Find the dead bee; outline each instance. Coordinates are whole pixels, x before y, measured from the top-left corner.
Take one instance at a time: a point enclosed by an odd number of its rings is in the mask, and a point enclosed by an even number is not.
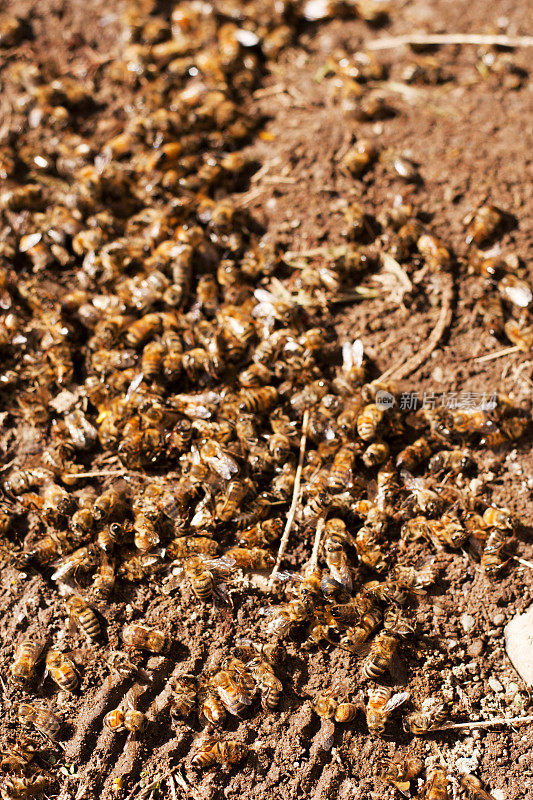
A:
[[[226,711],[224,706],[220,700],[216,688],[211,686],[210,681],[200,681],[198,687],[198,714],[200,719],[207,720],[208,723],[215,726],[222,726],[226,718]]]
[[[216,764],[220,764],[226,768],[241,761],[249,752],[249,748],[244,744],[234,740],[222,740],[215,737],[208,737],[203,739],[201,744],[196,751],[191,761],[191,766],[203,769],[210,767]]]
[[[515,319],[508,319],[504,326],[505,336],[523,352],[528,352],[533,349],[533,325],[521,326]]]
[[[127,653],[120,651],[109,651],[104,657],[107,664],[111,670],[117,672],[122,678],[130,678],[133,676],[149,684],[152,679],[149,673],[135,665],[130,659]]]
[[[385,730],[387,720],[391,713],[397,708],[404,704],[409,698],[409,692],[402,692],[393,694],[391,689],[387,687],[377,687],[370,690],[367,703],[365,707],[366,719],[369,732],[373,733],[382,734]]]
[[[321,719],[321,728],[319,733],[320,745],[323,750],[330,750],[332,746],[335,729],[335,722],[350,722],[355,718],[359,710],[359,704],[344,702],[348,692],[348,687],[346,682],[338,682],[317,694],[313,700],[313,709]]]
[[[91,568],[95,563],[95,552],[92,546],[80,548],[72,553],[56,561],[51,565],[55,567],[55,570],[51,577],[55,581],[61,583],[76,575],[79,570],[85,571]]]
[[[365,406],[357,417],[356,425],[358,434],[363,441],[367,442],[376,438],[383,419],[383,410],[373,403]]]
[[[454,474],[465,473],[469,473],[475,469],[476,463],[471,453],[465,449],[460,450],[441,450],[431,457],[428,463],[429,472],[438,473],[447,471]]]
[[[260,645],[250,642],[244,642],[247,656],[252,656],[245,658],[247,669],[252,677],[261,696],[261,703],[264,710],[273,710],[278,706],[280,697],[283,690],[283,685],[275,673],[274,668],[280,657],[280,648],[276,645]]]
[[[196,706],[198,691],[198,683],[196,678],[191,675],[184,675],[177,679],[173,687],[170,702],[171,709],[170,710],[171,717],[185,718],[189,716]]]
[[[237,569],[250,570],[266,570],[271,568],[274,564],[275,560],[272,554],[268,550],[257,547],[250,548],[240,547],[232,547],[227,550],[224,557],[234,562],[233,566]]]
[[[410,787],[411,781],[418,777],[424,766],[422,760],[414,756],[397,754],[393,759],[388,759],[380,760],[377,765],[377,775],[402,793],[407,793]]]
[[[114,562],[109,559],[104,555],[101,559],[97,574],[94,578],[91,589],[92,595],[97,599],[101,601],[107,601],[112,593],[114,588],[116,579]]]
[[[347,554],[345,548],[349,540],[344,523],[339,519],[331,519],[326,522],[324,533],[325,534],[323,548],[324,554],[328,568],[333,578],[337,581],[349,592],[352,590],[352,576]]]
[[[3,483],[4,490],[9,494],[17,496],[22,494],[37,486],[42,486],[46,483],[51,482],[54,478],[53,474],[50,470],[38,467],[21,470],[13,470]]]
[[[481,781],[475,775],[462,775],[459,781],[460,785],[466,790],[471,800],[494,800],[494,796],[484,789]]]
[[[230,713],[238,716],[251,703],[255,687],[253,679],[243,662],[235,658],[229,658],[224,661],[221,669],[210,678],[209,684],[217,693],[226,710]]]
[[[94,641],[100,637],[101,631],[100,623],[94,611],[82,597],[78,595],[72,595],[66,602],[66,606],[71,627],[77,627],[90,639]]]
[[[447,704],[442,702],[437,698],[429,698],[424,704],[424,710],[412,712],[405,717],[403,725],[405,730],[416,735],[421,735],[441,726],[447,720],[449,713],[449,708]]]
[[[356,458],[359,453],[357,445],[348,444],[341,447],[336,454],[334,458],[330,473],[329,482],[330,490],[334,492],[349,490],[353,484],[353,471],[355,466]]]
[[[422,789],[424,800],[449,800],[448,787],[448,780],[445,770],[438,768],[434,770]]]
[[[492,577],[496,577],[505,567],[508,563],[510,559],[504,560],[505,549],[508,544],[508,539],[503,530],[495,528],[488,534],[481,558],[481,565],[486,574]]]
[[[419,252],[426,260],[429,265],[436,269],[447,269],[451,266],[452,258],[450,252],[443,242],[435,236],[430,234],[422,234],[417,241],[417,247]]]
[[[369,140],[361,139],[347,152],[342,161],[344,165],[350,173],[355,176],[359,176],[368,169],[377,158],[379,152],[377,146]]]
[[[153,653],[158,654],[164,653],[168,648],[168,639],[164,633],[156,629],[147,626],[134,623],[126,626],[122,630],[121,637],[125,645],[133,649],[137,649],[146,650]]]
[[[38,730],[50,739],[54,740],[60,732],[62,725],[61,719],[54,713],[47,709],[42,708],[38,708],[28,703],[21,703],[18,707],[18,720],[23,724],[32,724]]]
[[[184,573],[195,596],[203,602],[209,602],[213,597],[227,602],[227,596],[221,585],[221,579],[228,578],[234,563],[232,559],[227,558],[211,559],[199,554],[187,559],[184,564]]]
[[[396,458],[396,467],[407,470],[411,472],[420,464],[430,458],[432,451],[427,438],[421,437],[401,451]]]
[[[62,690],[73,691],[77,688],[79,681],[78,675],[71,660],[59,650],[52,649],[48,651],[46,658],[46,672],[51,678]]]
[[[104,718],[104,724],[111,732],[116,733],[127,730],[130,736],[134,736],[142,732],[146,726],[147,722],[145,714],[136,709],[139,693],[139,687],[134,685],[127,693],[124,701],[125,709],[119,707],[107,713]]]
[[[34,641],[27,639],[22,641],[16,649],[13,662],[10,667],[10,673],[15,681],[26,682],[30,681],[34,676],[34,669],[41,656],[44,646],[44,641],[38,640]]]
[[[362,670],[364,677],[373,680],[377,680],[386,672],[394,668],[394,662],[398,649],[401,640],[413,632],[413,630],[407,622],[395,619],[394,616],[390,619],[386,619],[384,628],[369,645],[368,653],[364,659]]]
[[[494,205],[487,204],[479,208],[472,216],[468,225],[466,242],[469,244],[474,243],[479,246],[491,239],[502,225],[504,220],[504,213]]]

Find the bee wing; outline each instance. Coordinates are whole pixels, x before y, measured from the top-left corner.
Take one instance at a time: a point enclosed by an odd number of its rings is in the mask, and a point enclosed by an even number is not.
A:
[[[410,695],[408,692],[400,692],[392,695],[384,706],[382,710],[386,713],[391,713],[395,709],[402,705],[409,699]]]
[[[335,725],[331,720],[323,719],[321,721],[321,727],[318,736],[318,741],[322,750],[329,751],[333,746],[335,731]]]
[[[337,571],[336,569],[337,574],[335,578],[340,584],[342,588],[351,593],[353,586],[351,570],[349,565],[346,561]]]
[[[409,471],[405,469],[401,469],[400,474],[404,482],[406,488],[413,490],[422,490],[426,487],[423,479],[419,478],[415,478]]]
[[[237,463],[229,456],[221,450],[219,450],[216,456],[209,457],[206,459],[208,466],[212,469],[219,475],[226,480],[231,480],[232,476],[237,473],[239,469]]]
[[[218,693],[222,702],[231,713],[235,713],[231,710],[236,707],[235,702],[245,705],[250,705],[252,701],[250,696],[242,690],[239,684],[234,683],[234,688],[232,692],[220,687],[217,687]]]
[[[233,608],[233,601],[231,597],[226,588],[226,584],[217,584],[213,589],[213,598],[216,605],[219,605]]]

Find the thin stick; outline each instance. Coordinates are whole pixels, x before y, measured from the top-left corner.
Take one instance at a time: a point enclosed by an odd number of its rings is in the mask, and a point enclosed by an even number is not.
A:
[[[315,538],[311,558],[309,564],[311,571],[315,570],[317,566],[318,556],[319,549],[323,531],[325,526],[325,517],[321,516],[318,521],[316,527]]]
[[[468,730],[478,728],[486,728],[502,724],[511,725],[520,724],[533,721],[533,715],[526,716],[509,718],[501,717],[477,722],[465,723],[451,724],[429,729],[427,733],[441,732],[449,730]]]
[[[520,347],[516,345],[509,347],[503,349],[474,359],[477,363],[484,362],[502,357],[511,354],[518,352],[520,349]]]
[[[168,781],[170,785],[171,797],[172,795],[172,800],[177,800],[177,797],[175,784],[174,777],[170,774]]]
[[[292,501],[287,518],[285,528],[280,543],[276,561],[270,576],[269,583],[269,590],[272,590],[283,557],[286,549],[290,533],[295,517],[300,496],[300,486],[307,440],[307,436],[309,420],[309,410],[306,409],[303,416],[300,444],[299,460],[295,478]]]
[[[427,344],[423,347],[413,356],[405,362],[392,367],[380,376],[379,381],[389,378],[397,380],[403,379],[413,372],[423,364],[435,349],[441,338],[445,330],[449,325],[451,321],[451,305],[453,294],[453,282],[450,275],[445,275],[442,290],[442,302],[441,309],[437,323],[427,341]]]
[[[415,34],[393,37],[384,37],[365,43],[366,49],[375,50],[389,49],[411,44],[418,45],[479,45],[513,47],[533,47],[533,36],[484,35],[480,34],[457,34]]]
[[[73,478],[90,478],[94,477],[117,476],[121,476],[127,474],[137,474],[135,473],[131,473],[127,470],[103,470],[99,471],[98,470],[94,471],[75,473],[67,473],[64,477]]]
[[[533,569],[533,562],[524,559],[519,557],[513,556],[512,558],[519,563],[532,569]]]

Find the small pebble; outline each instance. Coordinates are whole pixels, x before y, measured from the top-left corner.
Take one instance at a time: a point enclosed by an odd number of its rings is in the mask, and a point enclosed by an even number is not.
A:
[[[468,656],[475,658],[481,655],[484,647],[484,642],[480,639],[474,639],[467,649]]]
[[[475,619],[470,615],[465,613],[460,616],[460,622],[465,632],[469,632],[474,628],[475,624]]]
[[[493,625],[500,626],[504,625],[506,619],[504,615],[501,613],[494,615],[493,621]]]
[[[495,678],[491,676],[488,680],[488,683],[491,689],[496,692],[500,692],[504,691],[504,688],[500,681]]]

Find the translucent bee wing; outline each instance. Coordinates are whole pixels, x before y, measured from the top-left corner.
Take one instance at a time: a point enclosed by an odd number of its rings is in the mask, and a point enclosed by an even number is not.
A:
[[[331,720],[323,719],[321,721],[321,727],[318,735],[318,739],[321,749],[327,751],[331,750],[334,741],[335,729],[334,723]]]
[[[395,694],[391,696],[385,705],[383,709],[384,713],[391,713],[395,709],[399,707],[405,703],[409,699],[410,695],[408,692],[401,692]]]

